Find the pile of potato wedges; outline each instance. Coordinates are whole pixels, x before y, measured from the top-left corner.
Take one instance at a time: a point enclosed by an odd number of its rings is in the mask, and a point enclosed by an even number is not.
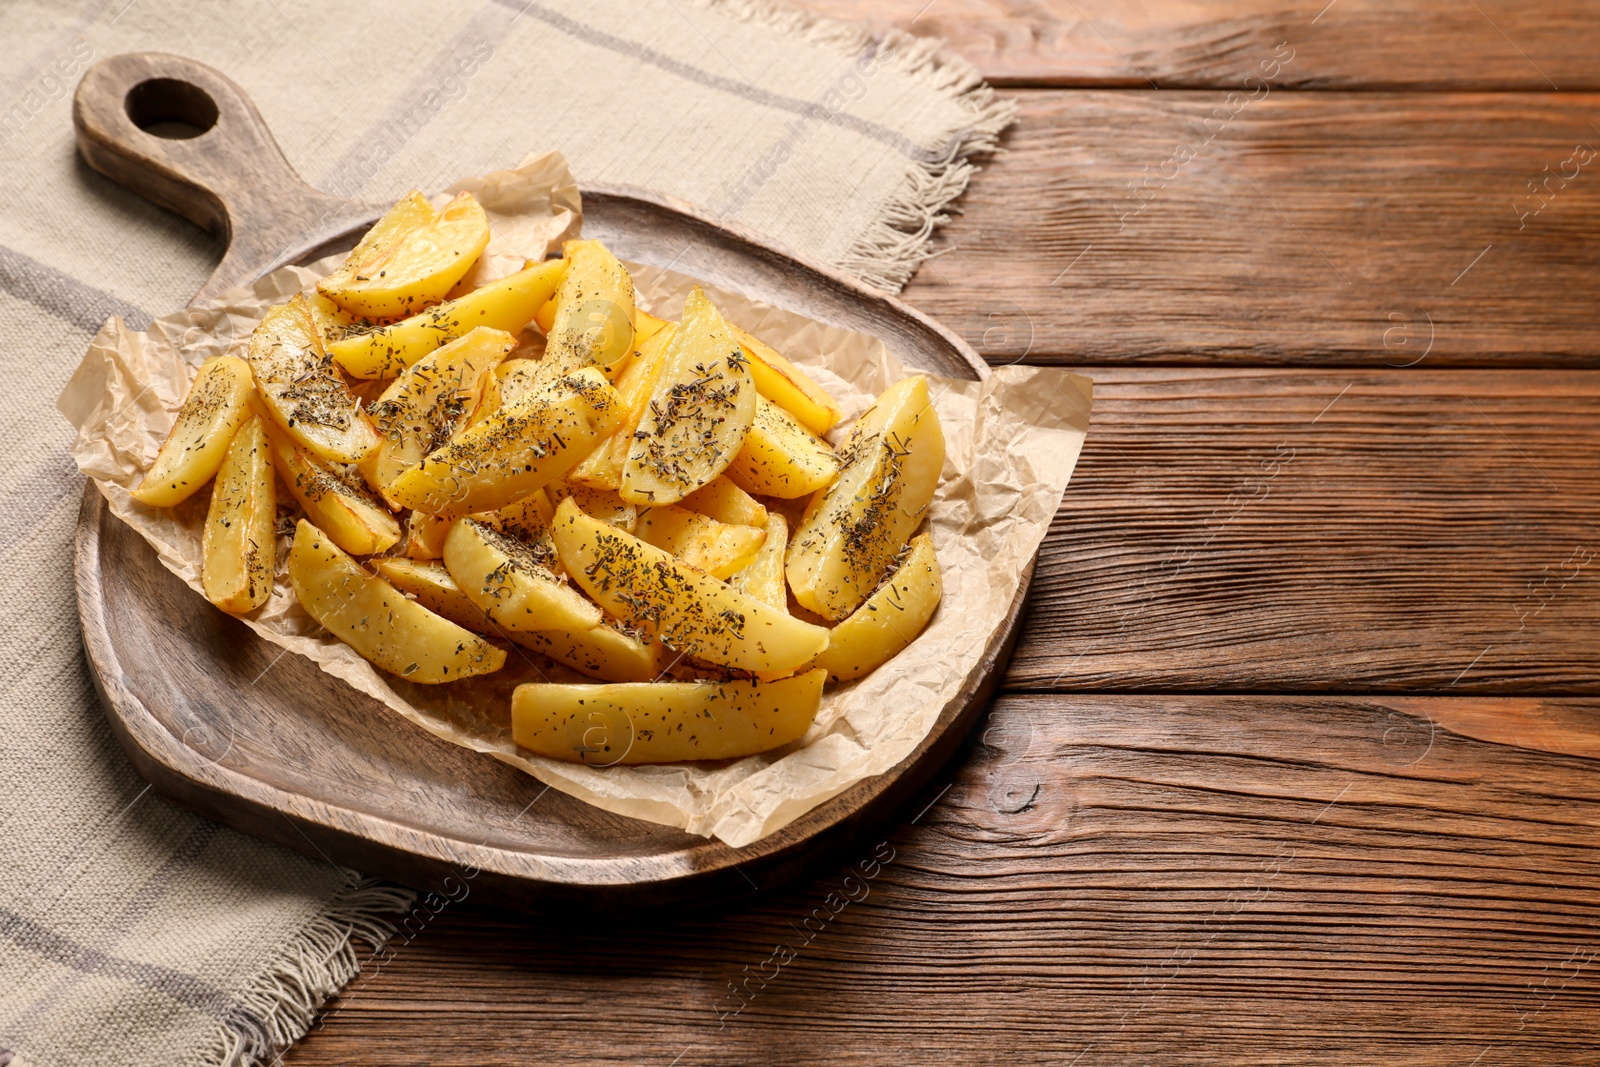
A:
[[[944,438],[923,376],[898,381],[848,428],[828,391],[773,348],[726,319],[697,287],[675,322],[639,309],[627,268],[597,240],[566,241],[561,255],[474,287],[464,282],[490,241],[488,216],[469,193],[439,209],[414,192],[379,219],[339,267],[310,290],[270,309],[242,350],[203,364],[158,455],[131,495],[144,506],[173,507],[211,484],[201,552],[204,594],[223,611],[248,615],[271,600],[280,562],[299,604],[324,627],[380,669],[414,684],[444,684],[503,669],[509,655],[557,662],[595,681],[519,684],[512,699],[513,738],[537,754],[601,766],[742,757],[784,746],[803,736],[816,715],[825,685],[860,678],[901,652],[927,624],[941,597],[940,569],[924,524],[944,462]],[[281,562],[279,535],[293,530]]]

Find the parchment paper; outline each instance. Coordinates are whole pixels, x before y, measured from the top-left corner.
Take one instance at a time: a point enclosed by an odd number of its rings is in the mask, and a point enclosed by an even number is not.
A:
[[[864,679],[831,690],[807,736],[775,753],[718,763],[598,768],[532,756],[511,741],[508,696],[517,680],[577,677],[534,657],[512,655],[501,674],[442,686],[421,686],[381,672],[324,630],[299,607],[281,566],[272,599],[246,622],[264,639],[303,656],[440,738],[492,755],[603,809],[685,829],[739,847],[758,840],[855,783],[890,769],[914,749],[976,666],[1017,592],[1022,573],[1045,535],[1078,457],[1088,426],[1092,384],[1084,377],[1049,368],[1005,367],[978,383],[930,376],[930,390],[946,436],[947,458],[929,522],[943,576],[944,600],[925,631],[903,653]],[[288,267],[222,298],[157,320],[143,333],[114,318],[97,335],[57,404],[79,432],[72,450],[80,469],[99,486],[115,515],[138,531],[156,550],[163,564],[200,594],[200,545],[209,493],[201,492],[176,509],[145,508],[127,493],[155,458],[200,363],[242,346],[267,308],[310,286],[339,260],[334,257],[307,268]],[[562,156],[552,153],[527,159],[517,168],[463,181],[435,199],[469,188],[488,210],[494,237],[471,281],[491,281],[555,250],[582,227],[579,196]],[[705,287],[722,312],[806,369],[838,399],[846,415],[834,438],[888,386],[911,373],[874,338],[819,323],[729,290]],[[693,280],[670,270],[630,263],[642,308],[675,318]]]

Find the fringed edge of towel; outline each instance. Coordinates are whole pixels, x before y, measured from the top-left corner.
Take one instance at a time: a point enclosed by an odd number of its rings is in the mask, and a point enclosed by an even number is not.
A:
[[[397,930],[388,917],[411,911],[416,901],[416,891],[375,879],[353,880],[353,884],[330,901],[326,908],[280,947],[264,971],[236,997],[237,1009],[223,1025],[201,1062],[210,1067],[261,1067],[308,1033],[320,1008],[360,973],[363,965],[354,942],[359,939],[371,947],[371,957],[375,957]]]
[[[830,48],[852,59],[871,47],[879,48],[879,61],[896,72],[925,85],[959,105],[970,118],[951,134],[941,155],[909,163],[901,185],[881,208],[878,217],[838,262],[839,267],[875,287],[894,294],[902,289],[921,263],[937,253],[930,247],[933,230],[948,219],[945,209],[964,191],[976,169],[972,157],[998,152],[1000,134],[1016,120],[1018,105],[1014,100],[998,97],[970,62],[946,50],[943,39],[919,37],[898,29],[875,30],[864,24],[846,23],[798,9],[781,0],[694,0],[702,7],[735,19],[766,25],[810,44]]]

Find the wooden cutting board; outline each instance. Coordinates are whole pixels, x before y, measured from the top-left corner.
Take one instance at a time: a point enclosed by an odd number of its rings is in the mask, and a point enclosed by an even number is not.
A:
[[[474,897],[520,907],[704,902],[770,885],[837,851],[854,848],[917,791],[956,751],[987,704],[1014,644],[1032,569],[981,662],[917,749],[888,773],[860,783],[760,841],[741,849],[594,808],[487,756],[439,741],[300,657],[287,655],[208,603],[165,569],[141,537],[112,517],[92,484],[84,497],[76,538],[76,580],[85,647],[114,731],[137,767],[161,792],[217,820],[310,854],[454,897],[469,883]],[[227,242],[227,253],[196,299],[206,298],[281,267],[349,247],[382,209],[328,196],[295,175],[240,87],[203,63],[150,52],[104,59],[85,73],[73,103],[79,149],[90,166],[137,193],[215,232]],[[599,238],[624,259],[662,265],[833,325],[875,335],[904,363],[946,376],[977,379],[988,371],[958,337],[898,301],[677,204],[633,190],[584,188],[584,235]]]

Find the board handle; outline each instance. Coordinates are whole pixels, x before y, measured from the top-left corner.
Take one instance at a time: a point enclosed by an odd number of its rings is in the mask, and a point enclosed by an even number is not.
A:
[[[90,167],[133,192],[219,235],[226,244],[226,254],[194,299],[206,299],[300,259],[375,219],[380,209],[324,193],[304,182],[287,162],[254,104],[238,85],[208,65],[180,56],[154,52],[123,54],[98,61],[85,72],[74,95],[73,118],[78,149]]]

